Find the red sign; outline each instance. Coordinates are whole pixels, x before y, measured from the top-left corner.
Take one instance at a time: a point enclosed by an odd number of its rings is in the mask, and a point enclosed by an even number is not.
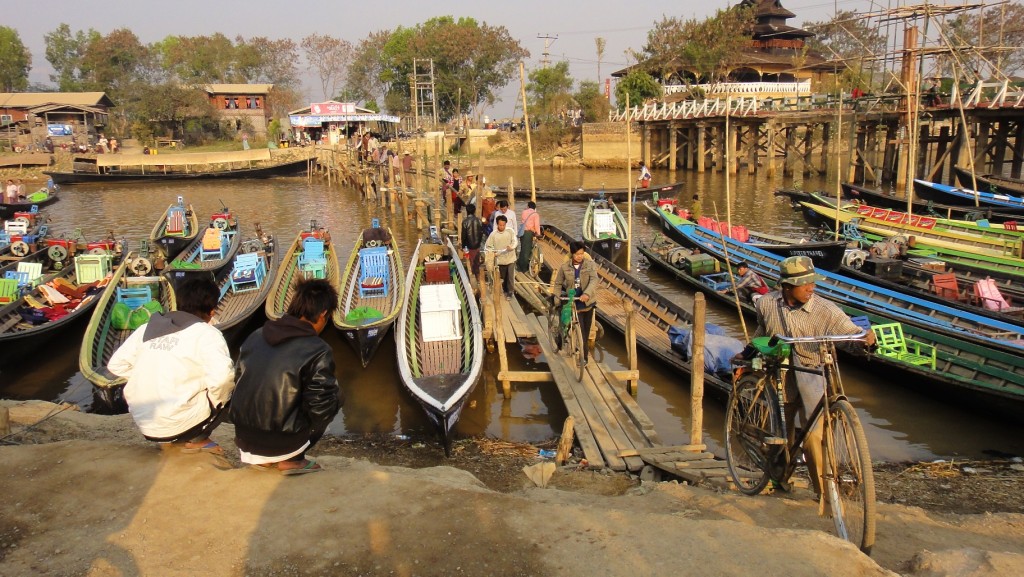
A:
[[[610,79],[606,79],[605,82],[605,89],[604,91],[606,99],[610,99]]]
[[[310,107],[312,114],[321,115],[335,115],[354,114],[356,111],[356,107],[354,103],[325,102],[323,103],[312,103]]]

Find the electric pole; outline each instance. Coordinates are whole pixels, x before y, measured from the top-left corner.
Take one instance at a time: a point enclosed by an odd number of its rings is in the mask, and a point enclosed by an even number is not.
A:
[[[544,49],[542,54],[542,58],[540,62],[542,67],[546,68],[550,65],[549,50],[550,46],[554,41],[558,39],[558,35],[544,34],[538,34],[537,38],[544,40]]]

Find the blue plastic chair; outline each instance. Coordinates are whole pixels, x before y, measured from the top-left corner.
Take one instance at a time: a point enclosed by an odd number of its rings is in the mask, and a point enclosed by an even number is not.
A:
[[[360,297],[377,296],[386,296],[389,290],[390,278],[389,260],[386,246],[385,247],[365,248],[359,251],[360,269],[358,290]]]
[[[324,240],[313,237],[307,237],[303,242],[303,251],[298,260],[298,266],[307,278],[311,277],[321,279],[326,277],[326,258],[324,244]]]
[[[235,263],[230,278],[230,286],[232,291],[236,293],[258,290],[261,288],[267,273],[264,259],[260,257],[257,253],[245,253],[238,255],[235,259]]]
[[[124,287],[116,287],[116,295],[117,301],[125,304],[130,308],[134,310],[142,306],[153,299],[152,294],[148,286],[130,288]]]

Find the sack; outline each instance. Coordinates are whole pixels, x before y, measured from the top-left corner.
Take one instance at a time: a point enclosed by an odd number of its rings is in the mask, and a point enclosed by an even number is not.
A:
[[[650,184],[650,178],[645,178],[641,179],[640,184],[641,188],[648,188]]]
[[[122,302],[118,302],[112,307],[110,324],[112,328],[119,330],[125,330],[129,328],[129,318],[132,312],[128,305]]]

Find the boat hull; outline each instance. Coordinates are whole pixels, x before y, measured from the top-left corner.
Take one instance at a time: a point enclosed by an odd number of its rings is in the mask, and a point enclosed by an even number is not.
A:
[[[973,191],[919,180],[914,180],[914,193],[920,198],[940,203],[963,206],[976,206],[976,199]],[[983,192],[977,196],[977,205],[986,208],[992,208],[997,211],[1024,215],[1024,200],[1019,196],[1013,196],[1000,193],[996,197],[993,193]]]
[[[393,321],[387,323],[359,329],[349,329],[341,330],[341,332],[347,342],[359,356],[363,368],[367,367],[393,324]]]
[[[59,201],[59,194],[53,193],[46,199],[39,202],[27,202],[5,203],[0,203],[0,218],[7,219],[13,218],[15,212],[29,212],[34,205],[39,209]]]
[[[997,193],[1007,193],[1019,196],[1024,196],[1024,180],[996,176],[991,174],[976,174],[973,180],[970,171],[957,165],[954,169],[957,180],[963,188],[973,189],[976,181],[977,190],[984,192]]]
[[[589,200],[603,194],[606,197],[618,202],[628,202],[627,188],[618,189],[580,189],[576,190],[536,189],[536,196],[537,200]],[[634,200],[643,200],[653,198],[656,192],[659,198],[671,197],[682,191],[684,185],[683,181],[654,187],[633,189]],[[529,198],[531,193],[529,189],[515,188],[516,198]],[[497,193],[507,193],[507,188],[496,187],[492,189]]]
[[[102,173],[74,172],[45,172],[56,184],[121,183],[172,181],[210,180],[219,179],[259,179],[284,176],[293,176],[305,173],[308,169],[310,161],[306,159],[299,160],[272,166],[246,169],[188,173],[181,172],[145,174],[135,173]]]

